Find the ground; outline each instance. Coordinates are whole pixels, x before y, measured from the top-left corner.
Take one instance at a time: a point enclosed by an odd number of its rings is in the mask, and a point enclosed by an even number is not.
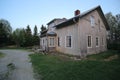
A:
[[[34,75],[33,73],[33,69],[31,64],[30,59],[28,55],[32,53],[24,50],[9,50],[3,49],[5,50],[0,50],[0,52],[4,54],[4,57],[0,58],[0,80],[35,80],[33,76]],[[12,67],[12,70],[8,68],[11,67]]]
[[[47,54],[49,55],[36,54],[32,54],[30,55],[31,59],[32,62],[34,67],[34,71],[40,76],[42,80],[120,80],[120,53],[116,51],[108,51],[103,53],[91,55],[86,58],[83,60],[74,60],[67,58],[63,56],[57,55],[53,55]]]

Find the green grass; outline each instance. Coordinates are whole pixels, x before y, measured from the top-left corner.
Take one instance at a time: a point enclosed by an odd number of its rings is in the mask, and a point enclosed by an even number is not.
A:
[[[89,59],[102,60],[110,57],[111,56],[116,55],[114,54],[118,54],[119,55],[118,51],[112,50],[108,50],[110,51],[106,51],[98,54],[88,55],[87,58]]]
[[[0,52],[0,58],[4,57],[4,54]]]
[[[32,54],[30,55],[32,64],[33,64],[34,70],[39,76],[40,74],[41,79],[44,80],[120,80],[120,58],[110,61],[102,61],[95,59],[97,60],[86,60],[76,61],[64,58],[64,57],[52,55],[46,55],[36,54]],[[102,59],[111,55],[113,55],[114,50],[113,52],[109,51],[107,52],[106,52],[102,54],[103,53],[96,55],[90,56],[88,57],[92,57]],[[115,54],[117,54],[116,52]]]

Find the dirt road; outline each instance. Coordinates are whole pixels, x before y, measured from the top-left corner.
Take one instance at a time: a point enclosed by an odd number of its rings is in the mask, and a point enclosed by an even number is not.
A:
[[[34,75],[32,65],[30,62],[29,56],[27,56],[33,52],[29,52],[24,50],[0,50],[0,52],[4,53],[6,55],[4,57],[0,59],[0,73],[6,74],[4,73],[7,72],[8,68],[8,66],[7,65],[11,63],[14,64],[15,67],[14,70],[11,71],[9,75],[9,80],[35,80],[33,76]]]

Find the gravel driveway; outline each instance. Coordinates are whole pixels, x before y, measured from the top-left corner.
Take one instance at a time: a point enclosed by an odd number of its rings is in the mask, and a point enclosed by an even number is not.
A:
[[[32,67],[32,64],[30,62],[29,56],[27,56],[33,52],[29,52],[24,50],[0,50],[0,52],[4,53],[6,55],[4,57],[0,59],[0,73],[3,73],[7,71],[8,69],[7,65],[11,63],[13,63],[15,66],[15,68],[12,72],[10,76],[9,74],[9,80],[35,80],[33,76],[34,75]]]

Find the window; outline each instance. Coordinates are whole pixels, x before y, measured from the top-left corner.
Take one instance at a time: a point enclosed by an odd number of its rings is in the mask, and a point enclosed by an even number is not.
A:
[[[99,29],[98,30],[100,31],[100,20],[98,18],[98,27]]]
[[[96,47],[98,47],[99,43],[98,37],[96,37]]]
[[[71,47],[71,36],[66,36],[66,47]]]
[[[60,46],[60,38],[58,36],[58,46]]]
[[[88,36],[88,47],[92,47],[92,37],[90,36]]]
[[[52,47],[54,47],[54,38],[50,38],[50,44],[48,44]]]
[[[92,27],[95,26],[95,20],[93,16],[90,16],[90,22]]]

